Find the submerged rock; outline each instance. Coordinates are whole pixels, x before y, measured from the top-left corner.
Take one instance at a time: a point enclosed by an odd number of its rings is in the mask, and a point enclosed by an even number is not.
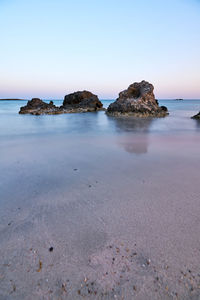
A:
[[[80,112],[95,111],[102,110],[103,106],[103,105],[96,95],[88,91],[77,91],[79,92],[72,93],[68,95],[66,95],[63,102],[63,106],[61,106],[61,109],[68,110],[72,112]]]
[[[127,89],[119,93],[119,97],[115,102],[110,104],[107,110],[107,113],[113,115],[132,115],[138,117],[165,117],[168,113],[168,109],[164,106],[159,106],[158,102],[155,98],[153,91],[154,89],[153,85],[144,80],[139,83],[134,83],[130,85]]]
[[[50,101],[50,103],[47,103],[38,98],[33,98],[33,99],[28,101],[27,105],[23,107],[21,107],[19,113],[22,114],[30,114],[34,115],[47,114],[51,114],[56,113],[54,112],[58,109],[53,103],[53,101]]]
[[[193,119],[195,119],[200,120],[200,111],[199,113],[191,117]]]

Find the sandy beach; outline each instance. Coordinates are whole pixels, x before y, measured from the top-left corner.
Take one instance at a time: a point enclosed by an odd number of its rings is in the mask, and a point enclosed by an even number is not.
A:
[[[137,130],[140,123],[136,122],[133,130],[127,121],[118,121],[104,117],[109,122],[115,124],[116,132],[120,130],[119,134],[99,135],[94,133],[69,135],[65,133],[25,136],[18,136],[14,138],[2,138],[0,162],[1,167],[0,180],[1,207],[0,214],[0,300],[27,299],[142,299],[199,299],[200,295],[200,238],[199,174],[200,158],[199,153],[200,137],[198,131],[155,134],[148,130],[150,121],[145,121],[142,129]],[[86,113],[82,119],[88,121]],[[99,120],[97,114],[94,121]]]

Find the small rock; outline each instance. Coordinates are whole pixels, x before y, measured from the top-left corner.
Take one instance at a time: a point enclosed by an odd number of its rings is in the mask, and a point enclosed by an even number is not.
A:
[[[23,107],[20,108],[19,114],[29,114],[38,115],[45,114],[49,114],[53,113],[56,109],[56,107],[51,100],[50,103],[47,103],[38,98],[33,98],[32,100],[28,101],[27,105]]]
[[[148,258],[146,262],[148,266],[149,265],[150,265],[151,260],[149,259]]]

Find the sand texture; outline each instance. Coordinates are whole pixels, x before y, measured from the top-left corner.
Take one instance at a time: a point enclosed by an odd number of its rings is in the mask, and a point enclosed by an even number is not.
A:
[[[65,135],[11,139],[2,141],[0,161],[1,166],[0,181],[1,207],[0,218],[0,300],[68,299],[200,299],[200,213],[199,196],[200,192],[199,177],[200,158],[199,154],[200,136],[167,136],[127,133],[122,135],[109,137],[81,136],[69,137]]]

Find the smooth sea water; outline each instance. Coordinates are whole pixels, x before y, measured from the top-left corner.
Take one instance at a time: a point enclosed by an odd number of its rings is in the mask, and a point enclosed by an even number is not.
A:
[[[199,249],[200,215],[199,197],[200,193],[199,177],[200,161],[200,122],[190,118],[200,110],[200,100],[185,100],[181,101],[161,100],[160,104],[168,107],[170,116],[159,118],[108,117],[104,111],[91,113],[35,116],[18,114],[20,107],[25,105],[26,101],[0,101],[0,299],[61,299],[66,282],[68,299],[77,299],[77,291],[89,291],[80,287],[87,282],[93,282],[98,295],[94,299],[112,299],[116,292],[125,291],[127,296],[123,299],[132,299],[133,285],[137,284],[137,291],[148,291],[148,297],[140,294],[138,299],[171,299],[177,291],[180,299],[194,299],[200,285],[199,274],[200,253]],[[193,276],[194,288],[188,288],[188,278],[184,277],[185,283],[178,282],[189,269],[188,277]],[[106,297],[100,297],[105,290],[102,283],[111,288]],[[103,100],[103,104],[106,108],[112,101]],[[166,286],[169,287],[169,298],[166,293]],[[55,104],[60,105],[62,101],[56,100]],[[93,295],[83,294],[88,299]],[[49,252],[49,247],[53,247],[53,252]],[[113,257],[117,263],[113,267]],[[119,254],[113,249],[120,249]],[[157,284],[156,277],[161,279]],[[146,264],[147,258],[151,265]],[[136,253],[133,259],[132,253]]]
[[[26,105],[26,101],[0,101],[0,138],[13,138],[18,136],[52,134],[83,135],[105,135],[120,134],[124,132],[136,133],[141,132],[155,134],[175,134],[197,133],[199,134],[200,130],[200,122],[189,118],[200,111],[200,100],[185,100],[181,101],[173,100],[160,100],[159,103],[168,107],[169,112],[169,116],[165,118],[155,119],[116,118],[107,116],[104,111],[94,113],[74,114],[52,115],[43,115],[39,116],[25,115],[19,115],[18,112],[21,106]],[[115,100],[102,100],[103,104],[105,108]],[[62,105],[62,100],[56,100],[53,102],[57,105]]]

